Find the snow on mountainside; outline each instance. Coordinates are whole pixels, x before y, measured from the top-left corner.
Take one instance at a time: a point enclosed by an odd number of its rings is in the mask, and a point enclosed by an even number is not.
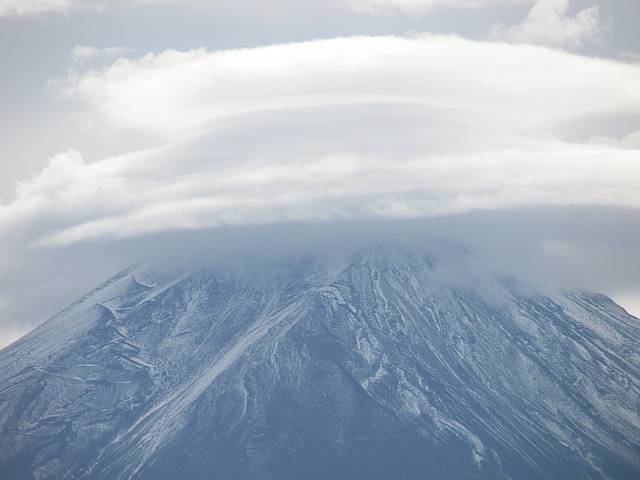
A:
[[[433,280],[434,257],[391,249],[372,249],[351,257],[336,268],[311,259],[240,271],[207,268],[171,277],[136,268],[122,272],[20,340],[0,352],[0,479],[297,479],[301,478],[514,479],[640,479],[640,322],[603,295],[574,292],[554,297],[520,293],[510,282],[504,282],[500,294],[484,295],[469,287],[444,286]]]

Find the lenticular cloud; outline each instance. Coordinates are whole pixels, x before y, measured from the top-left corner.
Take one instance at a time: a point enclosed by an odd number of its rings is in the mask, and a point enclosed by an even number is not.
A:
[[[63,95],[82,101],[104,120],[120,127],[161,132],[183,131],[202,121],[251,111],[362,102],[405,102],[464,109],[464,114],[502,128],[520,128],[553,129],[553,122],[568,121],[588,115],[640,112],[640,94],[636,88],[640,78],[640,66],[583,57],[542,47],[471,41],[451,36],[420,35],[413,37],[362,37],[340,38],[254,48],[210,52],[203,49],[182,52],[171,50],[134,60],[121,59],[105,69],[72,75],[56,86]]]
[[[64,245],[88,239],[136,236],[155,232],[293,221],[313,222],[339,219],[427,217],[526,206],[559,206],[578,205],[640,208],[638,150],[622,140],[634,132],[622,131],[617,139],[597,130],[598,119],[640,115],[640,66],[586,58],[545,48],[470,41],[454,37],[420,36],[411,38],[381,37],[355,37],[219,52],[195,51],[154,53],[137,60],[119,60],[105,69],[75,74],[56,84],[62,94],[84,102],[88,114],[117,127],[155,133],[163,144],[158,147],[86,164],[78,152],[70,151],[53,157],[47,170],[19,186],[15,200],[0,207],[0,231],[23,232],[23,242],[36,245]]]

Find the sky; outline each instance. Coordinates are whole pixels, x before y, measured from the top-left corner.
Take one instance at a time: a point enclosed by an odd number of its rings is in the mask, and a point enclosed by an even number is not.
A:
[[[298,225],[326,232],[366,231],[361,238],[377,237],[390,230],[437,233],[469,242],[499,273],[526,272],[533,283],[604,290],[634,314],[640,315],[640,233],[640,5],[637,0],[237,0],[0,0],[0,251],[0,347],[14,340],[126,265],[151,251],[204,250],[238,244],[239,235],[251,237],[243,252],[274,248],[286,230],[290,242],[310,242]],[[382,222],[363,229],[363,222]]]

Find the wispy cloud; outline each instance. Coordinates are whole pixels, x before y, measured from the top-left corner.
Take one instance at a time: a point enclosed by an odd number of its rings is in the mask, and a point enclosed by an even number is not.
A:
[[[0,209],[0,229],[6,232],[27,230],[34,245],[57,246],[89,239],[119,238],[173,230],[200,229],[226,225],[249,225],[293,221],[314,222],[341,219],[382,218],[411,218],[455,214],[481,209],[501,209],[529,206],[603,205],[640,209],[640,194],[636,188],[640,177],[637,152],[602,146],[587,146],[544,140],[485,139],[492,133],[485,130],[470,132],[456,123],[443,124],[441,117],[428,121],[410,119],[394,106],[361,110],[352,108],[330,110],[344,118],[336,128],[327,121],[319,121],[316,112],[289,112],[286,120],[275,115],[246,116],[224,127],[213,128],[205,137],[86,165],[76,151],[55,156],[42,174],[19,187],[17,200]],[[266,138],[260,132],[264,120],[287,129],[286,138]],[[334,137],[341,134],[351,139],[325,147],[313,131],[316,127]],[[413,121],[411,133],[383,128],[385,118],[391,115],[405,127]],[[451,127],[457,133],[435,148],[428,144]],[[355,138],[374,131],[378,140],[359,145]],[[358,126],[362,116],[377,117],[378,125]],[[457,149],[453,144],[457,135],[469,144]],[[231,151],[225,145],[231,140],[244,142]],[[420,135],[429,128],[431,135]]]
[[[49,13],[66,13],[68,9],[74,5],[74,0],[0,0],[0,17],[5,16],[31,16]]]
[[[178,5],[183,8],[188,7],[193,7],[209,9],[216,9],[229,7],[225,0],[110,0],[0,0],[0,16],[32,16],[50,14],[68,13],[75,10],[89,8],[99,11],[115,6],[129,6],[134,5],[146,7]],[[476,9],[499,5],[527,3],[533,2],[535,0],[339,0],[338,4],[341,4],[357,13],[370,14],[382,14],[392,12],[400,12],[412,14],[421,14],[437,8],[460,9]],[[293,3],[293,0],[271,0],[276,4],[282,4]]]
[[[126,53],[127,49],[123,47],[110,47],[98,48],[93,46],[79,45],[72,49],[71,54],[71,59],[78,64],[87,62],[98,59],[107,60],[120,56]]]
[[[599,10],[598,6],[592,6],[579,11],[573,16],[569,14],[569,0],[537,0],[523,23],[509,27],[497,26],[492,33],[494,37],[516,42],[561,46],[576,47],[586,43],[591,43],[598,40],[602,32],[602,28]]]

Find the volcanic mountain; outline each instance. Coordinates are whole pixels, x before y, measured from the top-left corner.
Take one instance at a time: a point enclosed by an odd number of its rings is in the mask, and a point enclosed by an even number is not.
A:
[[[236,268],[208,267],[171,273],[144,265],[123,271],[0,352],[0,479],[43,479],[297,479],[640,479],[640,322],[604,295],[580,291],[543,294],[520,288],[516,278],[500,280],[491,290],[463,282],[443,282],[437,272],[449,258],[405,249],[371,248],[331,261],[308,257]]]

